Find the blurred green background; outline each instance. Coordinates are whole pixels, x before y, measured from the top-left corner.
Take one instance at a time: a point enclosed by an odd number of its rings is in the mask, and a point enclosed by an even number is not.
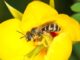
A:
[[[70,9],[70,7],[73,3],[75,1],[71,0],[55,0],[55,4],[56,8],[58,11],[58,12],[62,13],[66,13],[70,15],[73,13]],[[33,0],[6,0],[9,4],[23,13],[28,3],[32,1]],[[5,4],[4,5],[4,0],[0,0],[0,22],[1,22],[7,19],[12,18],[12,16],[8,10]],[[49,3],[49,0],[41,0],[44,2]]]
[[[69,15],[76,19],[79,23],[80,21],[80,4],[76,4],[77,2],[80,3],[80,0],[55,0],[55,7],[59,13],[64,13]],[[33,1],[31,0],[6,0],[10,5],[17,9],[21,12],[23,13],[25,9],[29,2]],[[0,0],[0,22],[2,22],[8,19],[13,18],[13,17],[10,13],[8,9],[4,3],[4,0]],[[80,60],[80,42],[77,43],[76,42],[73,46],[73,49],[72,54],[69,60]],[[49,0],[41,0],[44,2],[48,4],[49,4]],[[77,5],[74,5],[75,4]],[[77,7],[77,8],[76,9],[76,7]]]

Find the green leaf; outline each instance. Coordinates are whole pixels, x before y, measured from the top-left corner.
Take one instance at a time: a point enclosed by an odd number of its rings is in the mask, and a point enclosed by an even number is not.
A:
[[[78,2],[74,4],[71,6],[72,11],[76,12],[80,12],[80,2]]]
[[[73,45],[73,52],[75,53],[79,60],[80,60],[80,42],[79,42]]]
[[[78,60],[76,56],[74,55],[70,55],[72,56],[68,59],[71,60]]]
[[[71,16],[75,19],[79,22],[80,22],[80,13],[75,13],[77,14],[74,14]]]
[[[74,0],[74,2],[80,2],[80,0]]]
[[[39,45],[41,46],[38,46],[30,52],[27,54],[27,57],[31,58],[35,56],[39,53],[40,53],[41,49],[44,48],[43,45]]]
[[[17,18],[21,20],[22,16],[22,13],[10,5],[5,1],[4,1],[7,7],[15,19],[16,18]]]

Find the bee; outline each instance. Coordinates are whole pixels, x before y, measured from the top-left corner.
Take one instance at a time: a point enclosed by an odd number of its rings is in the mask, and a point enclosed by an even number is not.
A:
[[[26,35],[29,42],[31,40],[32,38],[34,42],[35,40],[39,39],[40,33],[36,28],[32,28],[34,29],[31,29],[31,31],[26,33]]]
[[[27,32],[25,36],[25,39],[26,37],[27,41],[31,41],[31,40],[33,36],[34,35],[30,32]]]
[[[59,26],[56,24],[49,24],[47,25],[43,27],[42,26],[42,30],[41,28],[42,32],[49,32],[47,33],[52,32],[59,32],[61,30]]]
[[[25,37],[27,40],[28,41],[30,41],[32,38],[32,34],[29,32],[28,32],[25,34],[21,33],[23,32],[17,31],[17,32],[22,34],[23,36],[19,38],[21,39]]]
[[[40,40],[41,40],[42,36],[41,38],[42,32],[37,28],[33,28],[31,31],[32,36],[33,40],[33,41]]]
[[[18,32],[22,34],[23,35],[25,35],[20,38],[20,39],[25,37],[27,41],[32,41],[30,40],[36,41],[37,40],[41,40],[41,37],[42,33],[36,28],[32,28],[31,31],[26,32],[26,34],[21,33],[22,32],[16,31]]]
[[[57,32],[61,30],[59,26],[57,24],[49,23],[51,24],[47,24],[38,28],[39,27],[34,28],[33,27],[30,31],[26,32],[25,36],[23,33],[19,32],[20,33],[24,35],[24,36],[20,38],[22,38],[25,37],[27,41],[29,41],[33,40],[34,42],[38,41],[36,42],[41,42],[43,37],[44,32],[50,33],[51,32]]]

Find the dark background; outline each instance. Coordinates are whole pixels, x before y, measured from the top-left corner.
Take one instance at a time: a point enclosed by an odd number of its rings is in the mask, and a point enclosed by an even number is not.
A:
[[[75,2],[72,0],[55,0],[55,4],[56,8],[57,9],[59,13],[65,13],[69,15],[71,15],[73,13],[70,8],[70,6]],[[23,13],[28,3],[32,1],[33,0],[6,0],[10,5],[17,9],[21,12]],[[4,0],[2,0],[0,0],[0,22],[1,22],[10,18],[12,18],[12,16],[4,3],[4,1]],[[49,3],[49,0],[41,0],[44,2]]]

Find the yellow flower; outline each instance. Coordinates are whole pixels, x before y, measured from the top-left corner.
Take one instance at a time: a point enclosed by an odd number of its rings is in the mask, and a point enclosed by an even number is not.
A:
[[[80,38],[79,23],[75,21],[75,20],[68,16],[64,14],[58,14],[58,13],[55,9],[44,3],[40,1],[34,1],[30,3],[27,7],[22,17],[23,18],[19,18],[22,20],[20,20],[17,18],[11,19],[1,23],[0,26],[0,58],[3,60],[68,60],[69,57],[71,53],[72,49],[72,42],[76,40],[80,40]],[[48,23],[51,23],[56,24],[60,27],[60,31],[58,33],[57,31],[57,36],[54,37],[54,35],[52,38],[51,34],[47,33],[42,34],[42,38],[41,41],[38,41],[40,39],[36,39],[38,40],[36,41],[35,42],[32,38],[29,42],[26,36],[26,33],[30,31],[31,31],[31,29],[40,27]],[[39,43],[38,42],[41,42],[38,44],[40,45],[36,45]]]
[[[62,32],[65,31],[67,34],[68,32],[68,34],[74,43],[75,42],[80,41],[80,30],[79,23],[74,19],[65,14],[59,14],[59,17],[55,19],[57,24],[59,24],[62,28],[63,29]],[[60,18],[62,19],[57,19]]]

